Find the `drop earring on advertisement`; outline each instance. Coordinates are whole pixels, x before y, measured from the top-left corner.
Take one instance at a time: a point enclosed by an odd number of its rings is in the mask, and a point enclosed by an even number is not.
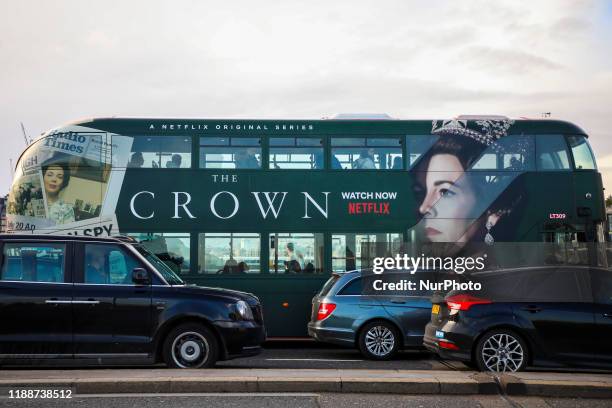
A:
[[[487,231],[485,236],[484,241],[487,245],[491,245],[494,243],[494,239],[492,235],[491,234],[491,229],[493,226],[493,224],[489,221],[487,221],[485,225]]]

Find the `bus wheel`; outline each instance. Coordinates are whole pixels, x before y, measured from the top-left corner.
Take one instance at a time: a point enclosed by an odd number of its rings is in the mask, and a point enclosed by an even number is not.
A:
[[[359,335],[358,344],[361,354],[368,359],[377,360],[387,360],[392,358],[397,352],[400,342],[399,336],[396,328],[391,323],[384,321],[374,321],[365,325],[361,330]]]
[[[494,329],[482,336],[478,342],[475,355],[476,362],[480,371],[507,372],[511,372],[522,371],[527,364],[528,358],[528,351],[525,343],[521,337],[513,331],[505,329]]]
[[[187,323],[179,326],[170,331],[164,342],[163,349],[164,362],[171,368],[204,368],[213,367],[218,359],[219,349],[217,339],[211,331],[202,325],[194,323]]]

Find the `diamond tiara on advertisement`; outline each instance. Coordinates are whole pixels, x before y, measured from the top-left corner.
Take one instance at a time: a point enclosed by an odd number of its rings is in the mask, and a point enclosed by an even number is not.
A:
[[[431,133],[435,135],[452,135],[468,137],[491,148],[497,152],[503,150],[496,142],[502,137],[506,136],[510,127],[511,127],[515,120],[479,120],[475,121],[476,125],[481,128],[479,131],[468,128],[468,120],[451,119],[449,120],[433,120]]]

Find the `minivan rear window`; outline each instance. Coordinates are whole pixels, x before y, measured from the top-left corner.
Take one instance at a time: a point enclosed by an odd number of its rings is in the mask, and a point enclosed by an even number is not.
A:
[[[324,285],[318,295],[322,297],[327,295],[336,282],[340,277],[339,275],[335,274],[333,274]]]

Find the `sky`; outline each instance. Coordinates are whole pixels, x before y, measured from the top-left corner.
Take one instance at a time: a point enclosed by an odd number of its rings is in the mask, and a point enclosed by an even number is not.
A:
[[[152,1],[64,1],[0,0],[0,193],[8,192],[13,165],[25,146],[20,121],[31,138],[70,120],[111,116],[317,119],[339,113],[386,113],[400,119],[448,118],[463,114],[498,114],[514,117],[540,118],[543,112],[551,112],[551,117],[576,123],[588,132],[608,194],[612,194],[612,37],[612,0],[471,1],[435,0],[318,1]]]

